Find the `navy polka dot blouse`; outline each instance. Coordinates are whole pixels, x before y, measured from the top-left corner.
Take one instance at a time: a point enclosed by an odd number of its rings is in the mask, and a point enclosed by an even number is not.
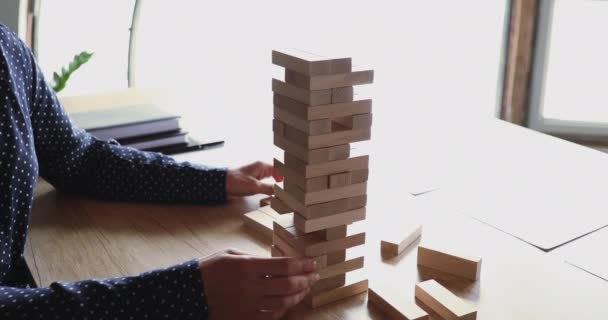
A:
[[[45,288],[30,288],[24,280],[23,274],[27,274],[23,254],[35,187],[39,174],[60,190],[83,193],[93,197],[115,200],[215,203],[225,201],[225,169],[204,167],[188,163],[178,163],[172,159],[156,153],[142,152],[110,142],[101,141],[73,126],[54,93],[47,84],[30,51],[15,35],[4,26],[0,25],[0,319],[207,319],[207,306],[197,261],[193,260],[183,264],[134,276],[102,280],[89,280],[72,283],[56,282]]]

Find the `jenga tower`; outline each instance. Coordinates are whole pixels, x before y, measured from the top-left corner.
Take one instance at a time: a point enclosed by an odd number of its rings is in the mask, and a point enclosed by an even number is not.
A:
[[[365,244],[365,232],[357,233],[347,229],[349,224],[365,219],[369,156],[350,157],[350,143],[370,139],[372,116],[371,112],[372,100],[354,100],[353,86],[373,83],[373,70],[353,70],[350,58],[331,59],[299,51],[272,51],[272,62],[285,68],[285,81],[273,79],[272,84],[274,108],[273,132],[275,145],[284,150],[284,162],[274,159],[275,169],[285,177],[283,188],[275,185],[275,195],[271,203],[272,208],[279,213],[293,212],[293,219],[281,219],[274,223],[272,256],[304,256],[314,258],[317,262],[321,279],[315,286],[306,301],[312,308],[360,293],[367,290],[367,280],[346,283],[346,273],[364,267],[364,257],[347,259],[346,249]]]

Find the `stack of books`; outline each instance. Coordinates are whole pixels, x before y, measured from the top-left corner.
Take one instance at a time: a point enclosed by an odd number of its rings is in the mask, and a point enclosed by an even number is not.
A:
[[[114,139],[122,145],[142,150],[173,154],[199,150],[215,145],[221,145],[223,140],[208,141],[201,143],[189,137],[187,132],[182,129],[179,122],[180,116],[168,112],[154,105],[135,105],[129,106],[74,113],[70,115],[73,122],[77,127],[85,130],[97,138],[103,140]]]

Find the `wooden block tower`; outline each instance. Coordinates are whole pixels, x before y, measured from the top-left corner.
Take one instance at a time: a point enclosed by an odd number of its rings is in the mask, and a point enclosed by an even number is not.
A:
[[[312,308],[357,294],[367,290],[367,280],[346,283],[346,273],[363,267],[364,257],[347,258],[346,249],[365,244],[365,232],[354,232],[349,225],[366,218],[368,168],[369,156],[351,157],[350,143],[371,139],[371,99],[355,100],[353,86],[373,83],[373,70],[353,69],[351,58],[327,58],[300,51],[272,51],[272,63],[285,68],[284,81],[272,79],[274,113],[273,128],[275,145],[284,150],[284,161],[274,160],[275,169],[285,177],[283,188],[275,185],[275,195],[271,201],[272,208],[279,213],[294,212],[293,219],[283,219],[274,222],[272,256],[304,256],[314,258],[317,262],[321,279],[315,286],[306,301]]]

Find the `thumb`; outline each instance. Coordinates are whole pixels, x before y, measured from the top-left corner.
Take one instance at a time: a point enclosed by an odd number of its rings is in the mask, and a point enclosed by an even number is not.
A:
[[[256,181],[256,192],[258,193],[262,193],[268,195],[273,195],[274,193],[274,187],[272,184],[266,183],[260,181]]]

